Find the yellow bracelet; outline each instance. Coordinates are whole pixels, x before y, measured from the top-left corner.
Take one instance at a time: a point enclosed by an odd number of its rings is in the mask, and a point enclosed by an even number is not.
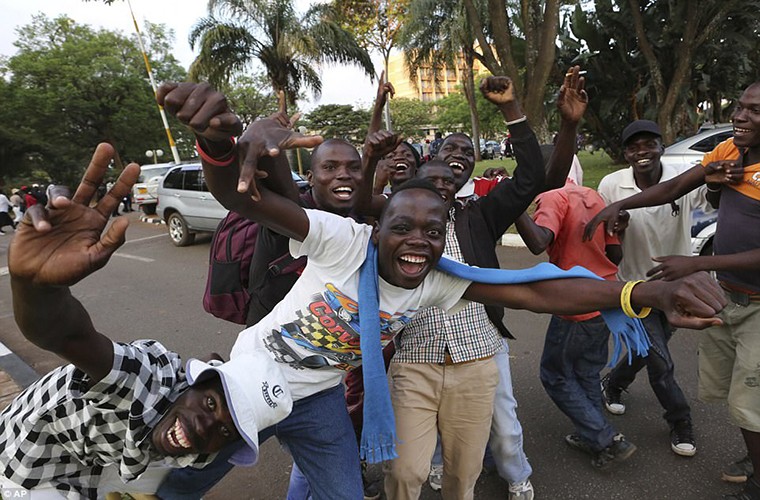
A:
[[[639,313],[634,312],[631,302],[632,289],[638,284],[643,282],[645,280],[640,280],[638,281],[630,281],[625,284],[621,292],[620,301],[623,312],[629,317],[642,319],[648,316],[651,311],[651,307],[643,307]]]

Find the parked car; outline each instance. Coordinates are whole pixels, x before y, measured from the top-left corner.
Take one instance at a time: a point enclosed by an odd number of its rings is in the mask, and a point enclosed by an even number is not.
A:
[[[201,164],[185,164],[175,166],[169,170],[159,183],[157,193],[158,197],[157,210],[158,214],[166,223],[171,241],[175,245],[181,247],[194,243],[196,232],[211,232],[215,231],[219,223],[226,215],[228,211],[218,202],[208,190],[203,175]]]
[[[662,164],[674,166],[681,171],[687,170],[700,162],[705,154],[713,149],[722,142],[733,136],[733,127],[731,123],[706,126],[703,126],[698,133],[693,136],[677,142],[667,147],[661,158]],[[692,231],[692,255],[711,255],[713,250],[713,239],[717,226],[717,212],[707,213],[698,212],[691,215],[693,220]]]
[[[171,241],[175,246],[186,246],[194,243],[196,233],[214,232],[222,219],[226,216],[228,211],[218,202],[208,190],[204,179],[201,165],[196,163],[173,166],[164,177],[159,178],[157,192],[157,211],[159,215],[166,223]],[[310,184],[297,173],[292,172],[293,180],[301,191],[307,190]]]
[[[500,153],[500,143],[496,141],[480,139],[480,151],[482,159],[493,159],[497,157]]]
[[[705,153],[711,151],[720,143],[733,136],[733,126],[730,124],[721,124],[708,128],[702,128],[697,134],[666,147],[661,159],[663,164],[676,166],[680,171],[684,171],[699,163],[702,159]]]
[[[174,163],[164,163],[160,164],[145,165],[141,167],[141,172],[136,182],[133,186],[133,204],[135,205],[147,215],[152,215],[156,213],[157,197],[157,192],[159,181],[174,165]]]

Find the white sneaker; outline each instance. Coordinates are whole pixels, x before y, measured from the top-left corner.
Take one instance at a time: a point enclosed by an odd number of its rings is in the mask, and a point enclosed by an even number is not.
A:
[[[428,481],[431,488],[435,491],[441,491],[442,487],[443,465],[431,464],[430,472],[428,477]]]
[[[508,500],[533,500],[534,496],[534,490],[532,485],[529,479],[527,479],[519,483],[511,484],[509,486],[509,491]]]

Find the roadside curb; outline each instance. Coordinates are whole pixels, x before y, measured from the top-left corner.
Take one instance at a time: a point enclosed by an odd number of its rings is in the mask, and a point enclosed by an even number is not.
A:
[[[502,246],[522,248],[526,248],[526,245],[522,239],[519,234],[505,233],[502,237],[500,242]]]
[[[40,376],[38,373],[19,357],[7,348],[4,344],[0,343],[0,370],[6,373],[22,389],[27,387],[37,380]]]

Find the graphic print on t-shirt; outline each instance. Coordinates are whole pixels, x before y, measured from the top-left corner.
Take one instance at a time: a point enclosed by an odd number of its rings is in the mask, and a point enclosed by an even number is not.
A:
[[[272,330],[265,340],[266,347],[273,352],[277,361],[286,363],[296,369],[305,367],[316,368],[329,365],[344,370],[349,370],[360,364],[361,356],[359,333],[360,329],[357,302],[340,291],[331,283],[327,283],[324,292],[312,294],[306,307],[295,311],[296,320],[281,326],[280,331]],[[381,338],[384,345],[412,319],[407,313],[388,313],[380,310],[380,322]],[[309,351],[309,353],[300,353],[296,346]]]

